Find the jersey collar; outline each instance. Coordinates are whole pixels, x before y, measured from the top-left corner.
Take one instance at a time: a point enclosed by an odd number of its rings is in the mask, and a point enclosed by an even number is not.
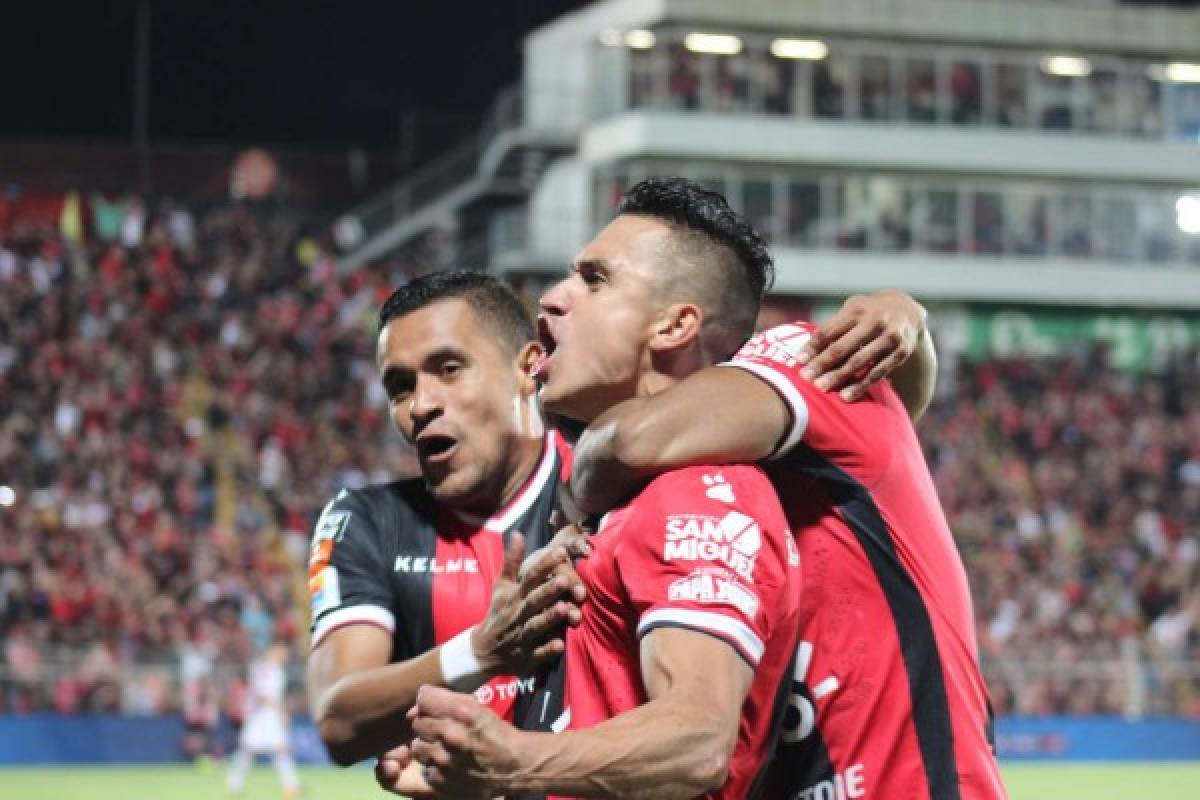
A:
[[[549,481],[558,479],[556,467],[557,441],[558,433],[551,429],[543,439],[543,452],[538,465],[524,485],[510,503],[487,518],[457,509],[451,509],[452,514],[462,522],[473,527],[485,529],[498,533],[505,533],[526,513],[540,495]]]

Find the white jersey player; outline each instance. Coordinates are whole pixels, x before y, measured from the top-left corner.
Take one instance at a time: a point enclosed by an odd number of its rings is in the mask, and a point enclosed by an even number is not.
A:
[[[231,793],[240,793],[244,787],[246,775],[256,754],[271,754],[285,797],[289,799],[298,796],[299,782],[294,761],[289,750],[287,733],[288,721],[285,704],[286,676],[284,668],[286,649],[279,643],[268,648],[262,656],[251,665],[243,726],[228,778],[228,787]]]

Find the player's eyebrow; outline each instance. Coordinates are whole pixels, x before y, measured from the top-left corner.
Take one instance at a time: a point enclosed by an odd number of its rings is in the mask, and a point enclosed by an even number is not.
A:
[[[450,346],[443,346],[425,355],[422,364],[423,368],[435,367],[448,360],[470,361],[471,357],[470,353],[462,348]]]

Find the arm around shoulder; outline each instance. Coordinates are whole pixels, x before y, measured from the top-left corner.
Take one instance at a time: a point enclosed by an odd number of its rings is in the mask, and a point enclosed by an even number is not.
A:
[[[891,379],[893,386],[913,421],[919,420],[928,409],[932,401],[936,387],[937,369],[937,356],[931,334],[927,327],[922,329],[914,354],[892,374]]]
[[[773,389],[757,377],[742,370],[712,366],[691,375],[659,395],[626,401],[603,414],[585,431],[577,447],[570,489],[583,511],[598,514],[627,499],[644,480],[667,470],[696,465],[757,461],[772,454],[792,422],[788,406]]]

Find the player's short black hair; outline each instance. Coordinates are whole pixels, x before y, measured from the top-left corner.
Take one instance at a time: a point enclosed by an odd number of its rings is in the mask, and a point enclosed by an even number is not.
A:
[[[715,245],[729,248],[737,257],[744,272],[743,277],[752,294],[760,299],[771,286],[774,278],[774,263],[765,240],[744,218],[731,208],[723,195],[684,177],[645,180],[631,187],[623,196],[617,209],[617,214],[634,214],[657,217],[704,236]]]
[[[536,338],[534,326],[527,312],[516,294],[501,279],[486,273],[467,270],[433,272],[420,277],[396,289],[383,304],[379,313],[379,331],[383,330],[388,323],[443,299],[459,298],[465,301],[479,318],[495,332],[509,351],[515,354],[527,343]]]
[[[627,214],[653,217],[673,224],[682,235],[688,256],[677,260],[688,268],[690,274],[677,276],[698,301],[705,302],[707,313],[715,315],[713,345],[723,351],[718,357],[728,356],[752,332],[763,296],[774,281],[774,263],[765,239],[744,218],[731,208],[723,195],[686,178],[672,177],[645,180],[631,187],[623,196],[617,208],[617,215]]]

